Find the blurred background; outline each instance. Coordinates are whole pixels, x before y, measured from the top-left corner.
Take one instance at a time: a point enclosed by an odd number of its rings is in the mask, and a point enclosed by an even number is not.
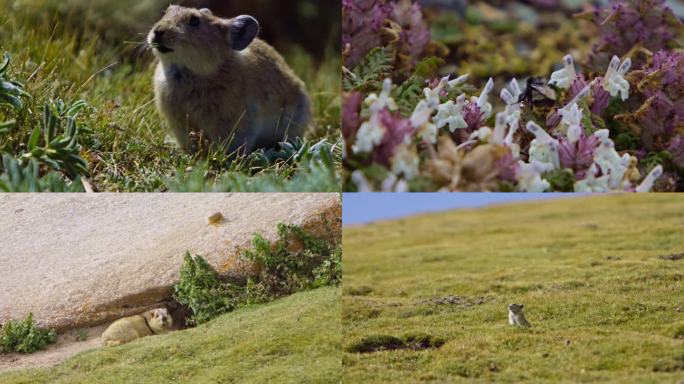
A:
[[[106,40],[113,42],[138,41],[146,35],[151,25],[159,19],[164,9],[171,3],[194,7],[208,7],[217,15],[228,18],[243,14],[250,14],[258,19],[262,27],[261,38],[272,44],[281,52],[293,49],[304,49],[320,61],[328,51],[339,52],[341,31],[340,23],[341,11],[339,0],[185,0],[17,0],[13,1],[3,0],[0,4],[5,7],[7,12],[19,12],[32,15],[36,22],[50,24],[52,20],[61,20],[64,27],[97,33]]]
[[[570,52],[576,58],[586,57],[591,48],[590,41],[596,37],[596,31],[590,20],[592,10],[596,7],[610,7],[611,0],[418,0],[431,28],[432,38],[450,48],[447,63],[452,64],[451,68],[445,68],[444,73],[457,68],[459,73],[468,72],[485,82],[488,77],[502,77],[548,76],[551,70],[560,63],[562,57]],[[665,0],[667,4],[680,19],[684,19],[684,0]]]

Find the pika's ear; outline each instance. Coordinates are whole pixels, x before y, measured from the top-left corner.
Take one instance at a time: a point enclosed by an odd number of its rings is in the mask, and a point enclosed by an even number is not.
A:
[[[249,46],[259,33],[259,23],[254,17],[247,15],[241,15],[230,21],[229,31],[232,49],[239,51],[243,50]]]
[[[203,8],[199,10],[202,14],[209,16],[212,16],[213,14],[211,10],[207,8]]]
[[[519,305],[521,309],[524,308],[524,304],[521,304]]]

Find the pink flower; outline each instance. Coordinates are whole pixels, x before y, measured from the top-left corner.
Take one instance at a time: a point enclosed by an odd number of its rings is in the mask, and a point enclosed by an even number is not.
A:
[[[388,19],[396,23],[401,27],[397,51],[410,58],[413,63],[417,62],[431,38],[430,30],[424,21],[420,5],[409,0],[342,0],[342,38],[344,53],[344,65],[352,69],[367,55],[370,50],[383,44],[381,30]]]
[[[613,55],[621,57],[638,44],[653,52],[665,48],[668,42],[673,39],[679,23],[678,19],[665,4],[665,0],[621,0],[614,3],[610,9],[600,10],[595,11],[595,22],[598,27],[601,41],[593,47],[590,60],[595,70],[605,68]],[[634,57],[633,69],[640,69],[646,62],[640,57]]]
[[[356,92],[345,94],[342,107],[342,130],[343,136],[347,143],[353,142],[353,138],[362,121],[360,114],[361,104],[363,100],[363,94]]]
[[[601,115],[608,106],[611,100],[611,96],[609,92],[604,89],[603,82],[603,78],[600,77],[595,79],[595,80],[591,87],[591,91],[593,98],[593,102],[591,106],[591,110],[593,114]]]
[[[563,136],[558,139],[559,143],[558,150],[560,162],[563,167],[572,169],[575,173],[577,179],[583,179],[587,171],[593,162],[594,152],[599,144],[599,139],[593,135],[586,137],[583,132],[576,143],[572,143],[567,137]]]
[[[393,114],[388,109],[384,109],[379,112],[381,125],[386,129],[385,133],[379,145],[374,148],[373,155],[373,161],[390,168],[391,163],[391,159],[394,155],[397,147],[411,138],[414,130],[409,119],[402,118],[397,114]]]

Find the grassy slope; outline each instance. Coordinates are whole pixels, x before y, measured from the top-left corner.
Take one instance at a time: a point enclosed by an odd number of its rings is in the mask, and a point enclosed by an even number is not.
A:
[[[485,209],[437,214],[344,229],[343,327],[346,347],[370,335],[384,334],[398,336],[419,332],[449,340],[441,349],[426,351],[392,351],[361,355],[344,352],[345,382],[458,381],[465,378],[502,382],[676,382],[684,377],[684,267],[684,260],[664,261],[656,256],[684,252],[684,197],[675,195],[628,195],[565,199],[560,201],[498,206]],[[524,303],[531,330],[517,329],[506,324],[508,302]],[[441,305],[420,303],[424,298],[462,295],[468,303],[484,297],[484,305]],[[608,260],[607,256],[618,256],[620,260]]]
[[[12,56],[11,73],[14,79],[23,83],[33,99],[25,100],[27,107],[18,114],[6,108],[0,108],[0,122],[16,118],[18,124],[6,135],[0,137],[0,150],[20,155],[34,127],[38,124],[43,104],[52,99],[60,98],[69,103],[82,98],[90,106],[79,120],[80,125],[79,142],[83,147],[81,154],[90,164],[90,180],[98,191],[150,191],[165,190],[171,185],[180,191],[212,189],[211,181],[222,175],[267,175],[275,181],[261,184],[251,189],[283,189],[279,182],[290,177],[303,167],[300,163],[266,163],[253,157],[243,156],[230,163],[222,153],[213,153],[206,157],[190,156],[177,149],[165,127],[155,108],[152,89],[153,60],[150,52],[134,63],[130,59],[134,46],[131,40],[142,41],[145,35],[132,30],[106,42],[99,38],[74,10],[66,18],[55,15],[34,1],[13,8],[14,0],[0,0],[0,54],[7,51]],[[324,138],[335,144],[340,136],[339,56],[332,53],[323,63],[314,63],[310,55],[298,49],[283,53],[289,63],[306,84],[312,99],[315,127],[308,132],[306,137],[312,144]],[[336,180],[324,179],[287,187],[296,190],[339,190]],[[172,182],[176,171],[197,168],[201,181],[187,181],[188,176],[181,176],[180,186]],[[120,5],[119,13],[135,1],[127,1]],[[113,19],[100,19],[100,24],[115,23]],[[210,185],[201,185],[205,177]]]
[[[1,383],[159,383],[164,382],[221,383],[335,383],[340,381],[340,288],[322,288],[298,294],[268,304],[245,308],[223,316],[196,328],[164,335],[145,338],[123,346],[86,352],[50,369],[37,369],[0,376]]]

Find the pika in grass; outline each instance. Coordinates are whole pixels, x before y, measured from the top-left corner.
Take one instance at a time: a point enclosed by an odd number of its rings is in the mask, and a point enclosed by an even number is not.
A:
[[[509,324],[516,326],[531,327],[531,325],[526,319],[523,312],[524,304],[508,304],[509,314]]]
[[[147,311],[141,314],[122,318],[115,321],[102,333],[101,340],[103,346],[114,346],[127,343],[139,338],[158,334],[162,334],[170,332],[173,325],[173,320],[166,308],[160,308]]]
[[[256,149],[273,147],[288,137],[300,137],[311,120],[310,102],[304,85],[275,49],[257,37],[261,26],[253,16],[243,15],[230,19],[218,18],[208,9],[196,9],[171,5],[149,33],[147,41],[159,61],[154,75],[154,86],[157,108],[168,124],[181,148],[194,151],[192,137],[206,138],[212,144],[230,143],[228,151],[252,152]]]

